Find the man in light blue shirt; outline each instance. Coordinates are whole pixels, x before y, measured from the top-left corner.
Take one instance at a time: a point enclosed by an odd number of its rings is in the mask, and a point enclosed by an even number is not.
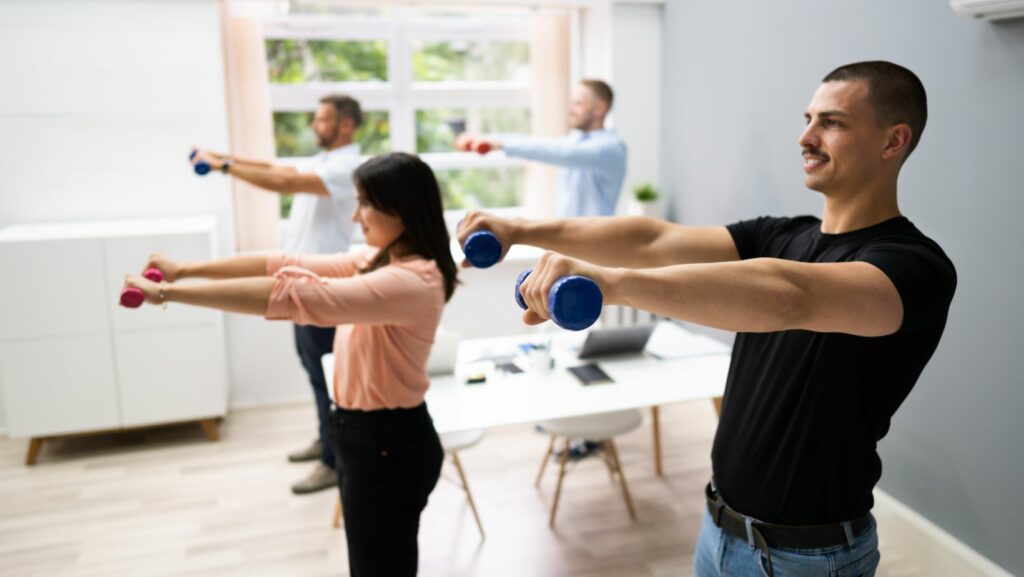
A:
[[[607,216],[614,214],[626,173],[626,145],[615,133],[604,128],[605,119],[612,106],[613,92],[609,85],[599,80],[582,80],[574,91],[569,110],[569,121],[574,131],[562,138],[540,138],[518,135],[491,135],[478,138],[459,138],[465,150],[468,142],[474,151],[484,153],[488,150],[503,150],[508,155],[559,166],[558,217]]]

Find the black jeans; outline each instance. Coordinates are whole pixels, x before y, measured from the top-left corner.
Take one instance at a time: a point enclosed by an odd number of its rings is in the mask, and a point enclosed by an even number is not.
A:
[[[420,516],[439,478],[444,453],[425,403],[411,409],[361,411],[333,408],[332,417],[337,463],[338,483],[342,501],[351,577],[410,577],[416,575],[418,564],[418,533]]]
[[[297,351],[303,366],[308,375],[314,393],[319,425],[319,438],[321,445],[321,461],[330,468],[335,468],[335,455],[330,428],[330,399],[327,387],[329,386],[322,367],[321,360],[324,355],[332,352],[336,328],[326,328],[308,325],[294,325],[294,333]]]

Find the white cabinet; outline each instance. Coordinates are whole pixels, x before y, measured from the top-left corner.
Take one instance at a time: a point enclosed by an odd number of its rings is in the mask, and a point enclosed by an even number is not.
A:
[[[4,277],[0,297],[0,385],[10,437],[31,437],[28,462],[33,463],[43,440],[54,436],[173,422],[198,420],[212,439],[217,435],[212,419],[225,415],[228,394],[222,312],[172,304],[165,309],[149,306],[129,310],[116,305],[125,273],[139,273],[150,253],[159,251],[177,260],[211,259],[215,254],[215,221],[208,217],[11,226],[0,231],[0,269]]]

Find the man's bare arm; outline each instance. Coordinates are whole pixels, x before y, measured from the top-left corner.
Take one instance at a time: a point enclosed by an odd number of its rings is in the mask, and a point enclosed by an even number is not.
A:
[[[474,231],[484,229],[493,231],[506,249],[513,244],[525,244],[542,248],[601,265],[637,268],[647,268],[684,263],[701,263],[738,260],[739,255],[732,237],[724,227],[702,227],[681,225],[646,217],[593,217],[531,221],[523,219],[504,219],[483,213],[473,212],[467,215],[458,234],[460,243]]]

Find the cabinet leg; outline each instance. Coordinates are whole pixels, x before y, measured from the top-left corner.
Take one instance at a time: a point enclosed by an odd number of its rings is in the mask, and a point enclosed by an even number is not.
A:
[[[30,438],[30,441],[25,462],[26,466],[31,466],[35,464],[42,448],[45,438],[39,437]]]
[[[216,419],[204,419],[199,421],[199,423],[202,428],[205,435],[209,441],[214,442],[218,441],[220,437]]]

